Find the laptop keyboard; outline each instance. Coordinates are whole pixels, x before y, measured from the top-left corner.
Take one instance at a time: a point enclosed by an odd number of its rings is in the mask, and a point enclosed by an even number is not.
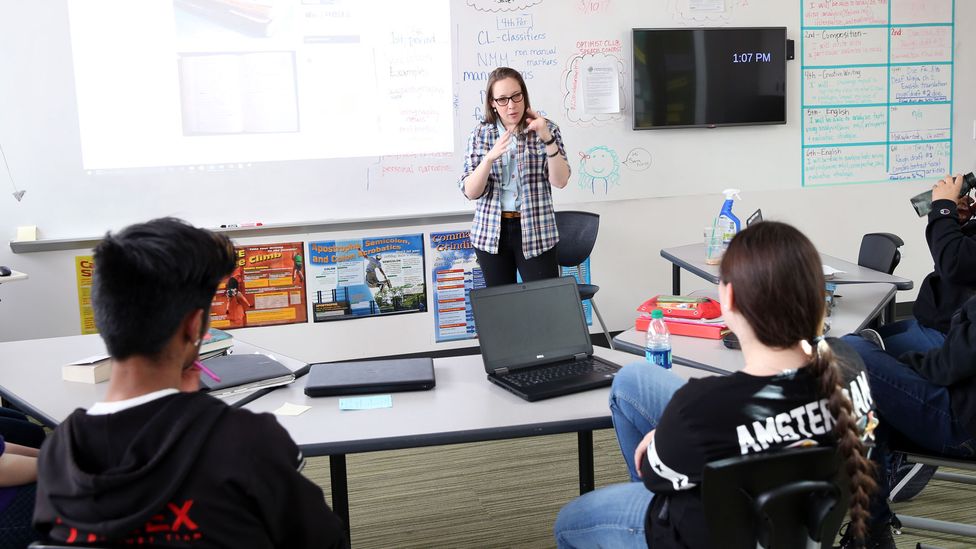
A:
[[[557,381],[561,379],[575,377],[589,373],[610,374],[617,372],[619,368],[612,365],[586,358],[581,360],[549,366],[529,369],[528,371],[510,373],[503,378],[517,387],[527,387]]]

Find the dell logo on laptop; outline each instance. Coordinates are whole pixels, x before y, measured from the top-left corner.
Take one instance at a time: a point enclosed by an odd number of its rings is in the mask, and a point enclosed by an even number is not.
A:
[[[540,359],[544,358],[544,355],[540,354],[538,355],[536,355],[537,360],[538,359]]]

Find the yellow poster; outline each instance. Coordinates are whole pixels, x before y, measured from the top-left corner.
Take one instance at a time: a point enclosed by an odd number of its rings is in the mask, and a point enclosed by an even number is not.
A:
[[[93,310],[91,302],[91,294],[92,278],[94,267],[93,256],[76,256],[75,259],[81,329],[81,334],[91,334],[98,333],[95,323]]]

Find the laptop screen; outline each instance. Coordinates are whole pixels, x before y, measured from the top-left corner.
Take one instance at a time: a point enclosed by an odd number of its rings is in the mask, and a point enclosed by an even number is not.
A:
[[[474,290],[471,294],[471,304],[486,370],[491,372],[499,368],[535,365],[571,357],[579,353],[592,354],[592,347],[575,280],[571,276],[540,281]]]

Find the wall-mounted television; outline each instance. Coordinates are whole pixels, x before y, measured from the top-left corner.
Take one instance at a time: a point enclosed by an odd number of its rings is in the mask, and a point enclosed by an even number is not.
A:
[[[786,54],[787,44],[785,27],[756,27],[752,28],[703,28],[633,29],[634,129],[651,129],[772,124],[786,124]]]

